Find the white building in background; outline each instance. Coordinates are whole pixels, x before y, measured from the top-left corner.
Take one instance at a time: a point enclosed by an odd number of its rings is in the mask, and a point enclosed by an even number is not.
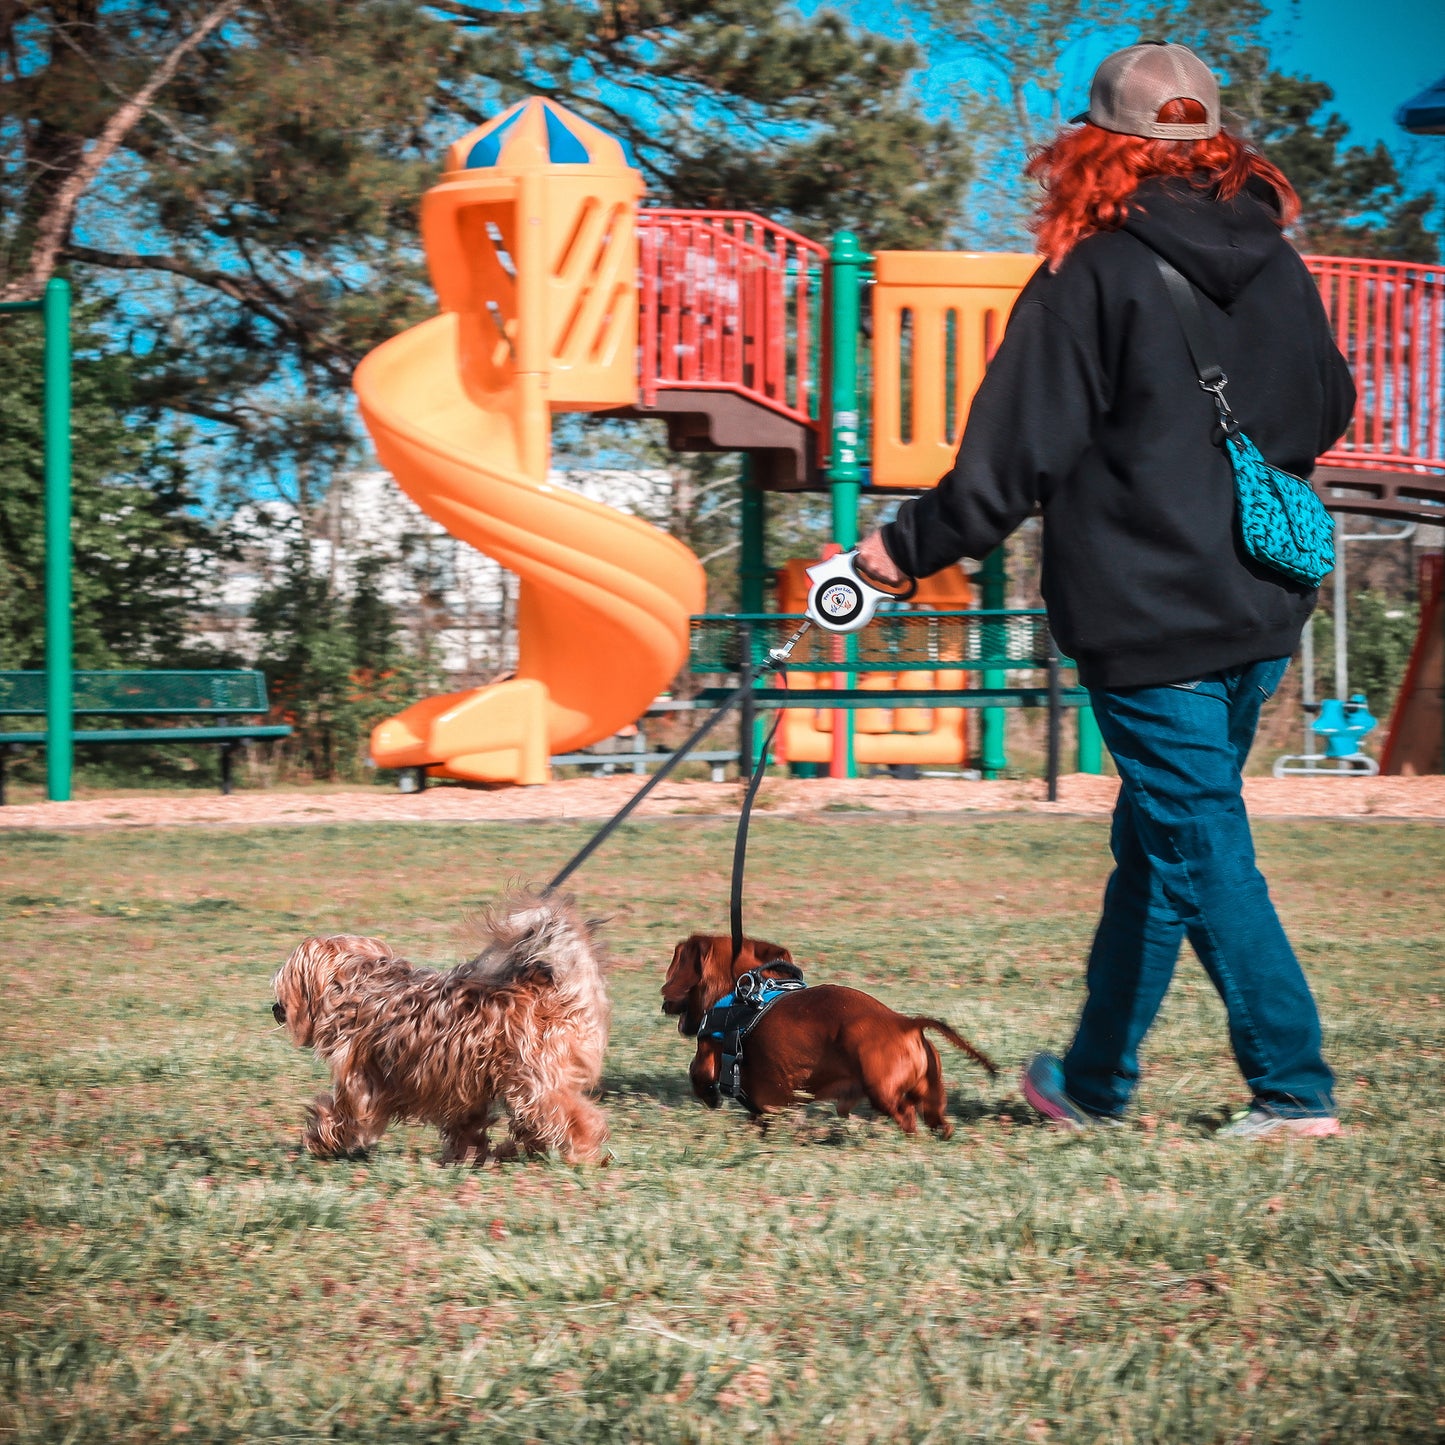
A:
[[[400,626],[418,640],[428,634],[443,669],[461,682],[483,681],[512,669],[516,662],[515,613],[517,577],[455,537],[421,511],[386,472],[378,470],[338,477],[314,519],[310,547],[313,571],[329,578],[339,596],[350,595],[358,560],[380,557],[382,597],[395,610]],[[212,611],[199,631],[203,642],[254,659],[257,644],[250,618],[257,596],[280,580],[287,553],[299,533],[298,511],[290,502],[276,500],[245,504],[234,516],[232,530],[240,545],[240,558],[225,565]],[[551,472],[550,481],[620,510],[661,523],[667,515],[673,487],[672,473],[665,471],[600,470]]]

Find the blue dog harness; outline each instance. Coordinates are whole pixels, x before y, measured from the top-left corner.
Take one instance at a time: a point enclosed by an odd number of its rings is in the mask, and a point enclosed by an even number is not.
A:
[[[718,1086],[722,1094],[751,1108],[740,1084],[744,1041],[768,1010],[783,996],[806,987],[801,970],[795,965],[779,962],[764,966],[767,972],[781,972],[783,977],[764,977],[764,969],[751,970],[739,976],[732,991],[718,1000],[706,1011],[697,1036],[721,1043],[722,1063]]]

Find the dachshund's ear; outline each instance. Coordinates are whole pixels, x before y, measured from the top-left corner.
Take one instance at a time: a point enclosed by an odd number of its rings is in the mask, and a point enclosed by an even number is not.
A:
[[[680,941],[676,946],[664,983],[664,992],[679,996],[695,987],[701,980],[704,949],[708,941],[704,935],[694,934]]]
[[[713,935],[702,937],[703,951],[701,970],[701,979],[704,995],[709,1004],[729,992],[732,988],[739,969],[735,969],[732,954],[732,942],[730,936]]]

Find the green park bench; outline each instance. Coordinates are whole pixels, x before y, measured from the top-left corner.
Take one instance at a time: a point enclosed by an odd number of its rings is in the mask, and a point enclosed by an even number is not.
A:
[[[263,673],[251,670],[172,670],[166,671],[80,670],[73,673],[73,709],[76,716],[215,718],[202,724],[77,729],[73,734],[75,745],[142,743],[216,743],[220,746],[222,794],[231,793],[233,752],[252,740],[286,737],[293,731],[288,725],[231,720],[266,716],[270,707]],[[0,719],[46,716],[46,674],[42,671],[0,671]],[[45,730],[0,730],[0,806],[5,802],[5,761],[12,748],[46,743]]]

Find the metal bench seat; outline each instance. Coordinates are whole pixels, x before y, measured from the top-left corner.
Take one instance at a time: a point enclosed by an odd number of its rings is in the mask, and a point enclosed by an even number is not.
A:
[[[648,764],[659,765],[671,760],[672,752],[629,752],[619,751],[608,753],[583,752],[552,756],[550,761],[553,766],[577,766],[605,770],[610,766],[618,769],[629,768],[636,775],[645,774]],[[723,782],[725,764],[737,761],[740,755],[737,749],[712,751],[696,751],[689,754],[687,761],[706,763],[710,766],[712,782]]]
[[[264,674],[254,670],[76,670],[72,680],[72,710],[75,717],[216,717],[215,724],[77,729],[71,734],[75,745],[214,743],[220,745],[222,794],[232,791],[232,762],[235,751],[250,741],[282,738],[292,734],[289,724],[231,722],[248,715],[265,716],[270,709]],[[0,719],[47,715],[46,674],[42,671],[0,671]],[[48,730],[22,729],[0,730],[0,806],[5,803],[5,762],[10,749],[47,743]]]

